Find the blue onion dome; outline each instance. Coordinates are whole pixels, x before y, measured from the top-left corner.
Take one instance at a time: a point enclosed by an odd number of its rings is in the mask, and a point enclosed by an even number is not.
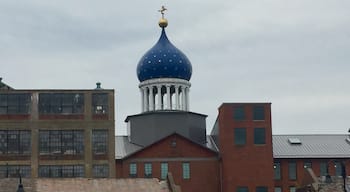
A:
[[[165,32],[165,27],[167,26],[167,22],[163,22],[162,19],[159,23],[159,25],[162,29],[161,35],[157,43],[148,51],[144,55],[139,62],[137,68],[137,75],[140,82],[151,79],[160,78],[177,78],[186,80],[190,80],[192,73],[192,67],[190,62],[186,55],[178,49],[169,41]]]

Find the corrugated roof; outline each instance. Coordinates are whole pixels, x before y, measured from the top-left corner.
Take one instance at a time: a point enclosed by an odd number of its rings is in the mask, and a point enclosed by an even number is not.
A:
[[[274,158],[350,158],[350,142],[346,141],[349,135],[335,135],[329,134],[327,135],[273,135],[273,152]],[[129,142],[128,136],[115,136],[115,158],[120,159],[133,153],[143,148],[143,147]],[[207,137],[207,142],[205,146],[211,150],[218,151],[209,135]],[[290,138],[295,139],[299,139],[301,143],[292,144],[289,140]]]
[[[142,148],[144,148],[143,147],[129,142],[128,137],[129,136],[115,136],[115,158],[117,159],[121,159],[126,156],[131,154]]]
[[[327,135],[273,135],[273,150],[274,158],[350,158],[350,144],[348,140],[347,142],[348,135],[333,135],[329,134]],[[297,143],[293,144],[289,141],[290,138],[295,139],[299,139],[301,143]]]
[[[218,149],[215,142],[214,143],[214,139],[211,137],[213,136],[207,135],[206,140],[207,140],[206,147],[214,151],[218,152]]]

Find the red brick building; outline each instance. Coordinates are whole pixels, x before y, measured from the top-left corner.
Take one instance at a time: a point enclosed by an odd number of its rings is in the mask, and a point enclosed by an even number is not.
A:
[[[215,125],[212,134],[216,139],[219,149],[219,153],[221,158],[220,165],[222,172],[222,179],[221,183],[223,191],[271,191],[273,187],[273,171],[272,166],[273,162],[272,147],[271,111],[270,103],[224,103],[219,108],[219,114]]]
[[[174,177],[175,183],[181,186],[182,191],[205,192],[294,192],[297,188],[314,182],[305,168],[312,168],[316,176],[320,178],[320,182],[325,181],[328,174],[344,179],[349,172],[350,142],[346,135],[301,135],[297,136],[289,135],[272,135],[271,103],[223,103],[218,110],[218,116],[210,135],[206,134],[205,115],[189,111],[189,90],[191,85],[192,65],[186,56],[170,42],[165,33],[166,19],[162,18],[159,23],[162,30],[159,40],[140,60],[137,67],[137,75],[140,82],[139,86],[141,94],[142,108],[140,114],[128,116],[126,120],[128,132],[128,136],[116,136],[116,178],[153,177],[165,179],[169,171]]]
[[[167,175],[167,172],[171,172],[174,178],[176,184],[180,185],[183,191],[201,191],[205,192],[218,191],[219,176],[218,157],[218,153],[208,148],[194,142],[176,133],[174,133],[146,147],[136,151],[120,160],[116,160],[116,169],[117,177],[121,178],[136,177],[155,177],[161,179],[165,179]]]
[[[274,177],[276,192],[283,191],[295,191],[297,187],[302,186],[310,182],[310,177],[305,168],[311,168],[317,177],[319,177],[321,181],[325,182],[327,175],[332,176],[334,178],[347,180],[350,170],[350,142],[348,135],[331,135],[274,135],[273,138],[274,162]]]

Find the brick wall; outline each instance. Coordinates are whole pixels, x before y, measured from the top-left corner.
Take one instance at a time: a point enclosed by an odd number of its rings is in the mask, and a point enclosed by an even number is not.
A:
[[[291,186],[297,187],[298,186],[302,186],[304,185],[312,182],[312,180],[304,167],[304,163],[306,162],[311,163],[312,169],[316,177],[321,177],[320,168],[320,163],[323,162],[328,162],[328,167],[329,175],[334,177],[335,176],[336,173],[333,161],[337,161],[337,159],[275,159],[275,162],[279,162],[281,167],[281,179],[275,180],[274,179],[274,183],[276,187],[280,187],[284,190],[288,190]],[[295,162],[296,164],[296,179],[294,180],[289,179],[288,163],[290,162]],[[348,176],[350,172],[350,162],[348,161],[344,161],[346,168],[346,172]],[[339,159],[340,162],[343,159]]]
[[[218,124],[219,146],[221,158],[222,182],[223,192],[236,191],[238,187],[247,187],[249,191],[256,191],[256,187],[267,187],[269,192],[273,192],[273,164],[272,141],[271,112],[271,105],[268,103],[225,103],[219,107]],[[254,128],[265,128],[265,140],[264,144],[255,144],[254,139]],[[235,134],[234,130],[237,128],[242,128],[246,130],[245,144],[239,144],[235,143]],[[264,120],[254,120],[253,116],[254,110],[253,112],[254,107],[263,107],[264,115]],[[234,109],[238,107],[244,108],[244,119],[234,119]]]
[[[138,152],[123,160],[116,161],[117,173],[118,177],[127,178],[129,177],[129,164],[133,163],[137,164],[137,173],[136,177],[140,178],[145,177],[144,172],[144,166],[146,162],[152,164],[152,177],[161,178],[161,163],[168,163],[168,171],[172,173],[175,183],[180,186],[182,191],[201,192],[214,192],[219,191],[219,170],[217,153],[206,148],[187,139],[182,136],[175,134],[173,134]],[[185,162],[190,164],[190,178],[183,179],[183,172],[182,163]],[[176,146],[171,144],[176,140]]]

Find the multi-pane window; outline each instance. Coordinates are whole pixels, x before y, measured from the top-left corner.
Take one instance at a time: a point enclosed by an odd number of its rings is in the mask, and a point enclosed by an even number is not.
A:
[[[92,106],[93,114],[107,114],[108,112],[108,94],[106,93],[96,93],[92,94]]]
[[[0,130],[0,154],[30,154],[31,152],[31,132],[26,130],[10,130],[12,131],[6,130]]]
[[[280,187],[275,187],[274,190],[274,192],[282,192],[282,188]]]
[[[52,155],[79,155],[83,154],[84,150],[84,139],[83,130],[42,130],[40,131],[39,132],[39,151],[41,155],[51,154]]]
[[[98,165],[93,165],[93,177],[101,178],[105,178],[109,176],[109,168],[108,164],[102,164]]]
[[[14,94],[10,93],[11,94],[0,94],[0,114],[29,114],[30,105],[31,99],[31,95],[28,93],[18,93]]]
[[[137,177],[137,164],[135,163],[130,163],[129,166],[129,176],[132,177]]]
[[[289,179],[292,180],[296,180],[297,178],[297,174],[296,170],[297,172],[296,166],[296,162],[289,162],[288,165],[288,171]]]
[[[256,192],[268,192],[268,187],[263,186],[260,186],[256,187]]]
[[[31,169],[30,165],[0,165],[0,178],[8,178],[12,177],[17,178],[19,177],[19,172],[21,175],[21,177],[31,177]]]
[[[265,114],[264,107],[262,106],[254,106],[253,111],[253,120],[265,120]]]
[[[280,180],[281,178],[281,164],[279,162],[275,162],[274,165],[274,179],[276,180]]]
[[[79,93],[40,93],[39,96],[39,113],[42,114],[82,114],[84,111],[84,95]]]
[[[304,167],[305,169],[310,168],[312,168],[312,163],[310,162],[304,162]]]
[[[236,120],[245,120],[245,113],[244,106],[237,106],[233,108],[233,119]]]
[[[236,192],[249,192],[248,187],[242,186],[240,186],[236,188]]]
[[[341,162],[336,162],[334,163],[335,165],[335,175],[338,176],[342,176],[342,166]]]
[[[182,163],[182,169],[183,175],[183,179],[190,179],[190,163],[186,162]]]
[[[289,187],[289,192],[296,192],[296,187],[292,186]]]
[[[254,128],[254,144],[264,144],[266,143],[265,138],[265,128]]]
[[[168,170],[168,163],[161,163],[161,179],[166,179],[167,178]]]
[[[84,166],[82,165],[43,165],[39,166],[39,177],[57,178],[68,177],[66,178],[79,177],[84,177]]]
[[[145,177],[152,177],[152,164],[150,163],[145,163],[144,166],[144,173]]]
[[[329,174],[328,171],[328,166],[327,162],[320,162],[320,176],[325,176]]]
[[[245,145],[246,143],[246,129],[244,128],[234,128],[234,143],[237,145]]]
[[[97,155],[106,154],[107,154],[108,148],[107,150],[108,144],[108,130],[93,130],[92,135],[93,153]]]

